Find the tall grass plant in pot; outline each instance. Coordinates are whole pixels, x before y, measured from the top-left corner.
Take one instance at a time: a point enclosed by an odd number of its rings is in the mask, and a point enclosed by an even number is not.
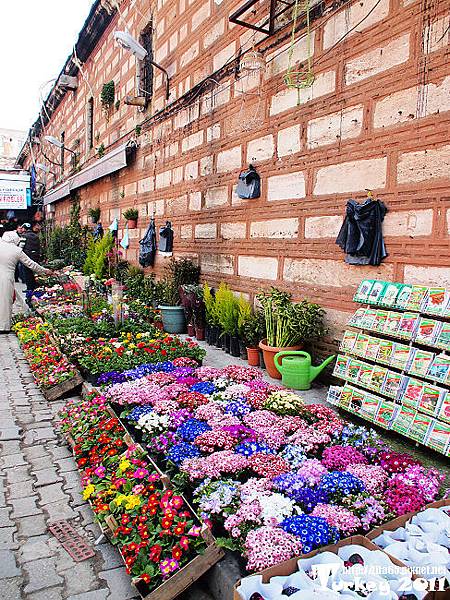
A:
[[[267,337],[260,342],[259,346],[263,352],[264,362],[269,375],[276,379],[281,379],[281,375],[274,365],[274,357],[278,352],[285,351],[301,350],[306,342],[310,342],[321,338],[326,331],[323,323],[324,311],[319,305],[304,300],[298,303],[292,303],[290,294],[273,287],[269,291],[260,293],[257,297],[262,307],[264,315]]]

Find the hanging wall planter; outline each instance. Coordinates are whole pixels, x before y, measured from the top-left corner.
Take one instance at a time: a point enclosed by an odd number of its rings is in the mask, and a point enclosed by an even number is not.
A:
[[[131,209],[126,209],[123,214],[124,218],[127,220],[129,229],[136,229],[137,225],[138,215],[138,211],[137,209],[129,208]]]

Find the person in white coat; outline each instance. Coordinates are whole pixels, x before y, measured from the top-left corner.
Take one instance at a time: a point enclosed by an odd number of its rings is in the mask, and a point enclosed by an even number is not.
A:
[[[9,332],[11,327],[12,306],[14,301],[14,276],[16,265],[20,262],[38,274],[51,274],[54,272],[42,267],[27,256],[19,247],[14,244],[5,242],[0,237],[0,332]]]

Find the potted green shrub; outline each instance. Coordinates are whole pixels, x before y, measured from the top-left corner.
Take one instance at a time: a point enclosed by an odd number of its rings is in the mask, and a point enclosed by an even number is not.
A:
[[[324,311],[319,305],[304,300],[296,304],[291,302],[291,294],[284,292],[272,287],[269,292],[261,292],[257,297],[263,309],[267,337],[260,342],[259,346],[262,350],[266,368],[270,376],[277,379],[282,379],[274,364],[274,356],[279,352],[284,351],[299,350],[303,348],[305,342],[316,340],[322,337],[326,331],[323,323]]]
[[[138,210],[134,208],[128,208],[123,212],[123,216],[127,221],[129,229],[135,229],[137,226],[138,214]]]
[[[259,315],[252,312],[241,325],[241,337],[246,348],[248,365],[253,366],[260,366],[259,348],[258,345],[262,337],[260,327],[260,319]]]
[[[206,340],[209,345],[216,345],[220,332],[219,322],[217,317],[215,303],[215,296],[214,289],[213,291],[206,282],[203,286],[203,297],[205,308],[205,316],[206,326],[205,330],[206,336]]]
[[[90,208],[88,212],[89,217],[90,217],[93,224],[99,223],[98,222],[100,218],[101,211],[99,207],[95,208]]]
[[[237,299],[226,283],[221,283],[216,294],[216,302],[218,317],[222,331],[222,347],[226,352],[236,356],[240,356],[239,339],[237,335],[238,318],[239,308]]]
[[[181,286],[191,284],[198,284],[200,276],[200,267],[192,261],[188,259],[182,259],[176,260],[172,257],[165,269],[165,276],[158,288],[157,287],[161,301],[158,307],[160,309],[165,331],[169,333],[184,333],[186,330],[186,321],[183,306],[181,306],[180,290]]]

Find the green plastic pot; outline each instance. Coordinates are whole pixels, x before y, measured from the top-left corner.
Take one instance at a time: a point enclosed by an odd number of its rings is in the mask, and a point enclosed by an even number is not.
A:
[[[168,333],[178,334],[186,332],[186,320],[184,310],[182,306],[159,305],[159,309],[161,313],[164,329]]]

